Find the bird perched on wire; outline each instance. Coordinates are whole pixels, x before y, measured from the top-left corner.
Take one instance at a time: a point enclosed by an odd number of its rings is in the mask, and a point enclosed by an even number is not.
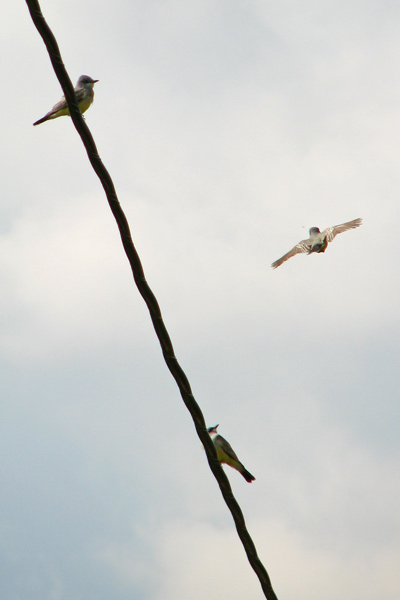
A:
[[[208,428],[208,432],[212,440],[217,453],[217,457],[220,463],[225,463],[237,470],[244,477],[246,481],[250,483],[256,479],[244,466],[239,460],[236,454],[229,443],[222,436],[217,433],[218,423],[216,426]]]
[[[299,253],[304,253],[308,254],[325,252],[328,245],[336,236],[336,235],[345,231],[359,227],[362,223],[362,219],[359,218],[352,221],[330,227],[321,232],[318,227],[310,227],[309,232],[310,238],[301,241],[288,252],[279,259],[272,263],[272,268],[276,268],[293,256]]]
[[[81,75],[74,89],[81,113],[84,113],[92,103],[94,98],[94,92],[93,87],[97,81],[86,75]],[[35,126],[49,120],[57,118],[61,116],[70,115],[69,109],[64,95],[61,100],[56,104],[53,107],[44,117],[36,121],[33,125]]]

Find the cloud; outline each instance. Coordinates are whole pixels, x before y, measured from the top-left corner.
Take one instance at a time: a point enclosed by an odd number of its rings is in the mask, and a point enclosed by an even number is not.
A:
[[[257,480],[251,487],[233,469],[225,468],[279,597],[342,598],[344,587],[352,596],[397,598],[398,472],[397,380],[398,312],[398,93],[397,70],[399,10],[395,5],[351,2],[261,3],[163,2],[76,3],[41,5],[74,83],[82,72],[98,78],[94,104],[85,115],[103,160],[112,175],[149,283],[158,299],[178,357],[209,424],[217,423]],[[102,190],[68,117],[34,128],[31,124],[62,96],[45,49],[24,7],[9,6],[4,17],[12,26],[1,41],[4,56],[13,56],[2,71],[7,90],[0,100],[3,124],[0,242],[0,342],[3,413],[0,427],[2,499],[0,505],[1,590],[6,598],[140,598],[257,597],[262,593],[245,557],[186,410],[163,360],[147,311],[137,290]],[[295,257],[275,272],[269,265],[317,226],[322,228],[358,217],[365,219],[362,227],[337,238],[324,255]]]

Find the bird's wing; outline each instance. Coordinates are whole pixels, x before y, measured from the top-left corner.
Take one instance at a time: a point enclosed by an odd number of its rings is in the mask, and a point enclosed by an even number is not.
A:
[[[79,104],[79,102],[83,100],[83,99],[86,95],[86,91],[84,87],[76,87],[74,91],[75,91],[76,96],[78,104]]]
[[[62,97],[60,101],[55,104],[52,108],[47,114],[50,115],[50,114],[54,114],[63,109],[67,108],[67,103],[65,99],[65,97]]]
[[[327,241],[330,242],[336,237],[336,235],[345,231],[359,227],[362,223],[362,219],[360,218],[348,222],[325,229],[323,233],[327,236]]]
[[[303,240],[295,246],[288,252],[279,259],[272,263],[272,268],[277,268],[286,261],[293,256],[299,253],[309,253],[310,247],[309,240]]]
[[[231,458],[235,460],[236,461],[240,462],[236,454],[231,446],[227,440],[221,436],[218,436],[218,441],[222,450]]]
[[[68,105],[66,100],[64,96],[63,96],[60,101],[55,104],[52,108],[45,116],[47,117],[47,116],[55,114],[61,110],[65,110],[66,108],[68,111]],[[85,96],[85,90],[83,87],[79,87],[74,90],[76,95],[78,104],[82,101]]]

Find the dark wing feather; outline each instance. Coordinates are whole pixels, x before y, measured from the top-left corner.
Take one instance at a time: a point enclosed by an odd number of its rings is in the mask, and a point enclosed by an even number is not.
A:
[[[235,461],[240,462],[236,454],[231,446],[227,440],[221,436],[217,436],[219,437],[219,441],[221,445],[222,450],[231,458],[233,458]]]

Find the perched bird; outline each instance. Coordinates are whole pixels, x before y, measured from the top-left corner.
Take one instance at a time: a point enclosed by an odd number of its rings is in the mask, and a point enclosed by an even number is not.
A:
[[[299,253],[304,253],[308,254],[325,252],[328,245],[336,236],[336,235],[345,231],[359,227],[362,223],[362,219],[359,218],[352,221],[330,227],[321,232],[318,227],[310,227],[309,232],[310,238],[301,241],[288,252],[279,259],[272,263],[272,268],[276,268],[293,256]]]
[[[81,75],[74,89],[77,99],[77,100],[81,113],[84,113],[89,107],[93,101],[94,97],[93,85],[99,80],[95,80],[86,75]],[[61,100],[56,104],[53,107],[45,116],[37,121],[33,125],[35,126],[48,120],[57,118],[66,115],[70,115],[69,109],[64,95]]]
[[[239,460],[236,454],[228,442],[221,436],[217,433],[218,423],[216,426],[208,428],[208,432],[214,444],[216,451],[218,460],[222,463],[225,463],[239,471],[246,480],[246,481],[251,483],[255,478],[250,472],[246,470],[243,464]]]

